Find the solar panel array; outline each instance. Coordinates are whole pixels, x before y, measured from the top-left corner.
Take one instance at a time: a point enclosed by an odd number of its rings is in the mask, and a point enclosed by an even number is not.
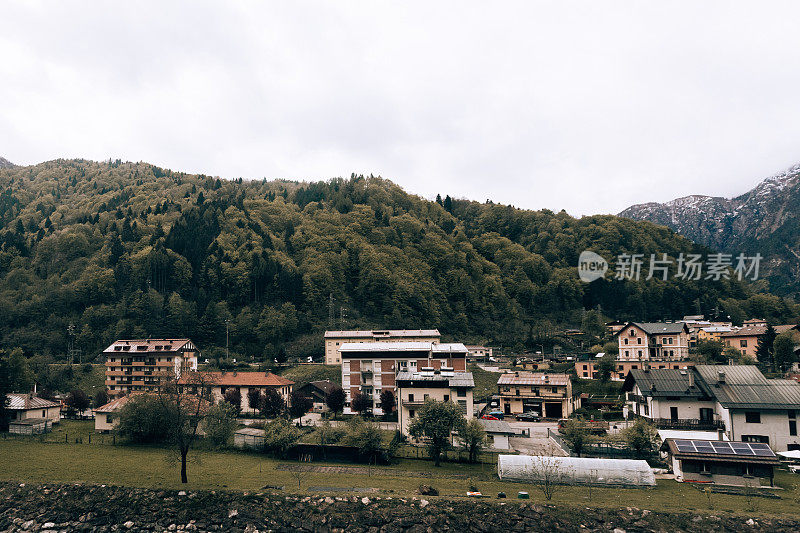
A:
[[[775,457],[775,455],[768,445],[764,443],[730,442],[720,441],[694,440],[677,439],[674,441],[678,452],[687,453],[715,454],[724,455],[754,456],[767,457]]]

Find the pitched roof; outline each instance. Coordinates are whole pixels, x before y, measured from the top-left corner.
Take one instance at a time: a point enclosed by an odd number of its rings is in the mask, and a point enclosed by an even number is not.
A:
[[[61,407],[60,403],[33,396],[29,394],[15,393],[6,394],[9,400],[8,409],[15,410],[20,410],[43,409],[53,407]]]
[[[111,401],[106,404],[95,409],[94,410],[95,413],[112,413],[122,408],[129,400],[133,396],[137,395],[137,393],[131,393],[130,395],[122,396]]]
[[[724,408],[783,409],[800,409],[800,384],[791,380],[767,380],[757,367],[752,365],[699,365],[694,367],[712,393]],[[724,373],[724,379],[720,381],[720,372]]]
[[[414,330],[363,330],[325,331],[324,338],[358,338],[391,337],[440,337],[440,332],[436,329],[418,329]]]
[[[401,381],[418,382],[448,382],[448,386],[453,387],[474,387],[474,382],[472,373],[468,372],[455,372],[451,375],[436,373],[408,372],[398,372],[395,379],[396,383]]]
[[[338,387],[336,384],[328,380],[319,380],[307,383],[300,388],[300,390],[304,389],[308,387],[314,388],[320,391],[324,394],[329,394],[333,390]]]
[[[193,376],[200,374],[214,386],[232,386],[255,387],[277,387],[289,385],[293,385],[294,382],[283,377],[274,374],[270,372],[242,372],[234,371],[232,372],[214,372],[186,373],[179,379],[179,384],[191,384]]]
[[[674,396],[701,398],[710,398],[711,394],[705,384],[693,374],[691,369],[631,369],[623,385],[623,391],[633,391],[633,382],[638,386],[643,395],[655,397]]]
[[[501,420],[494,420],[478,419],[478,421],[483,428],[487,433],[492,433],[512,435],[518,434],[512,428],[508,422]]]
[[[768,328],[764,326],[746,326],[735,330],[724,333],[720,336],[725,337],[758,336],[763,335]],[[793,324],[786,324],[780,325],[773,326],[776,334],[780,334],[798,328],[798,326]]]
[[[433,344],[431,350],[434,353],[448,353],[452,352],[459,353],[465,353],[468,351],[465,345],[461,343],[439,343],[437,344]]]
[[[147,339],[129,340],[121,339],[114,342],[103,351],[105,353],[141,353],[164,352],[175,352],[188,344],[192,344],[190,339],[184,338],[182,339]]]
[[[502,374],[499,378],[497,384],[500,385],[567,385],[570,381],[569,374],[553,373],[515,372]]]
[[[678,334],[687,329],[686,324],[681,322],[658,322],[656,323],[640,322],[629,323],[638,327],[650,335],[663,334]]]

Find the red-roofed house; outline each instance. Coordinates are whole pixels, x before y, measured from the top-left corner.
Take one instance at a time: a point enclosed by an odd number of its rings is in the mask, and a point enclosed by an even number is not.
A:
[[[231,372],[202,372],[204,382],[212,383],[211,388],[216,402],[223,399],[226,392],[231,389],[237,389],[241,397],[241,411],[251,410],[247,393],[253,388],[265,393],[267,389],[272,389],[279,393],[286,403],[292,391],[294,382],[270,372],[243,372],[233,371]],[[187,385],[191,391],[193,378],[193,374],[186,374],[179,379],[179,384]]]

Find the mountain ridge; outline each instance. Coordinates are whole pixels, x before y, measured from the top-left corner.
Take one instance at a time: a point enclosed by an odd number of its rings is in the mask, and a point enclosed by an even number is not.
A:
[[[90,357],[117,338],[187,336],[217,356],[229,337],[231,354],[271,359],[278,352],[303,357],[321,353],[321,331],[332,329],[438,327],[447,339],[523,348],[569,346],[571,341],[557,333],[567,326],[603,332],[602,318],[657,320],[719,310],[739,320],[755,315],[787,320],[800,316],[798,305],[736,280],[614,280],[612,275],[589,284],[581,282],[576,269],[580,252],[588,249],[610,258],[622,253],[708,253],[708,249],[655,224],[607,215],[574,218],[563,212],[521,210],[510,206],[446,198],[429,202],[380,177],[355,175],[318,182],[227,180],[165,169],[144,162],[63,160],[0,169],[0,310],[0,348],[21,347],[28,354],[63,354],[70,342]]]
[[[760,253],[766,258],[765,273],[772,288],[782,294],[799,294],[800,284],[797,280],[800,270],[797,259],[800,254],[800,164],[796,164],[762,180],[751,190],[732,198],[698,195],[690,195],[662,203],[655,202],[633,205],[618,214],[634,220],[645,220],[666,226],[694,241],[728,253]]]

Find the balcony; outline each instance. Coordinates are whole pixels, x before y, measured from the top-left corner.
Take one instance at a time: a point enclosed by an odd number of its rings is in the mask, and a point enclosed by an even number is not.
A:
[[[654,425],[659,429],[686,430],[704,430],[709,431],[724,430],[725,426],[722,420],[679,419],[660,418],[650,419]]]

